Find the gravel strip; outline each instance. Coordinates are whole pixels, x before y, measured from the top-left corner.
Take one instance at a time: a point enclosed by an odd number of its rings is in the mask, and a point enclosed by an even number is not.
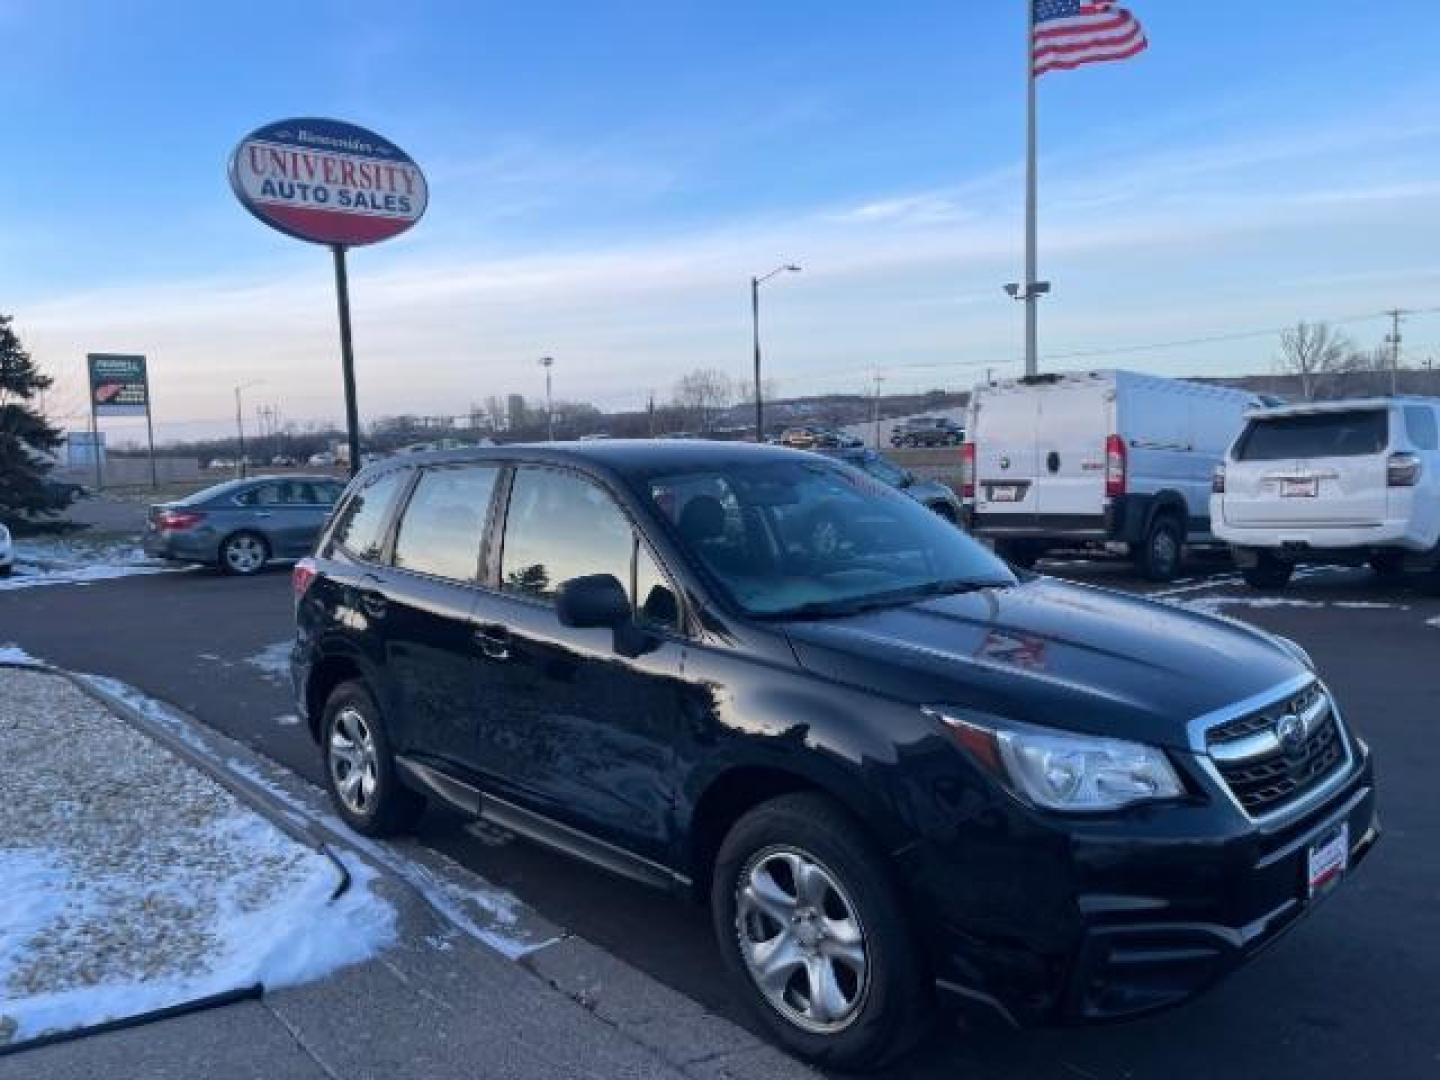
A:
[[[27,1009],[67,1016],[79,990],[98,989],[88,1002],[108,1015],[125,1015],[127,1001],[149,1009],[166,984],[182,995],[247,967],[237,963],[237,927],[252,932],[267,929],[266,908],[294,906],[295,897],[333,886],[336,871],[321,856],[289,839],[236,800],[229,792],[123,723],[63,677],[40,671],[0,669],[0,756],[5,778],[0,790],[0,1043],[17,1030],[25,1038]],[[138,984],[150,984],[144,994],[131,992]],[[254,947],[267,945],[262,932]]]

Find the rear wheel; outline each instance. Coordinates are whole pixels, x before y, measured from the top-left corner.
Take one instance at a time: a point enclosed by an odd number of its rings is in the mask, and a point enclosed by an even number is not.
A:
[[[227,537],[220,547],[219,556],[219,567],[226,573],[241,576],[253,575],[263,569],[270,556],[269,546],[265,539],[255,532],[242,531]]]
[[[1153,582],[1165,582],[1173,580],[1178,575],[1183,559],[1184,532],[1182,524],[1174,514],[1166,513],[1156,515],[1147,532],[1145,540],[1132,548],[1134,561],[1144,577]]]
[[[931,1006],[924,964],[907,928],[909,922],[882,855],[864,838],[862,825],[827,796],[798,792],[762,804],[741,818],[727,835],[717,858],[712,883],[712,918],[725,966],[754,1011],[786,1049],[816,1064],[847,1070],[876,1068],[913,1047],[927,1029]]]
[[[351,680],[336,687],[326,702],[322,731],[327,786],[335,806],[348,825],[366,836],[385,837],[410,830],[425,808],[425,798],[401,785],[378,707],[363,683]]]
[[[1368,562],[1377,577],[1386,582],[1393,582],[1399,580],[1404,574],[1404,554],[1397,551],[1377,551],[1370,556]]]
[[[1294,564],[1280,559],[1271,554],[1263,552],[1259,554],[1255,565],[1242,568],[1242,576],[1247,584],[1252,588],[1263,591],[1278,591],[1287,585],[1294,571]]]

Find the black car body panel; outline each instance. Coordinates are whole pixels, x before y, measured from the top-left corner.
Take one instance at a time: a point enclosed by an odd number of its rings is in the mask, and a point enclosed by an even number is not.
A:
[[[699,465],[812,458],[794,451],[747,444],[610,442],[424,454],[365,470],[351,491],[391,472],[480,462],[571,470],[603,489],[634,525],[677,593],[678,625],[662,630],[563,627],[551,606],[499,590],[502,511],[510,480],[498,483],[474,584],[443,584],[387,566],[403,494],[391,509],[377,558],[360,563],[324,536],[313,562],[315,577],[298,602],[293,671],[300,708],[316,731],[327,690],[342,678],[364,678],[381,705],[408,783],[623,873],[702,891],[728,816],[779,790],[817,789],[846,805],[890,859],[939,986],[991,1003],[1020,1021],[1088,1020],[1140,1014],[1187,999],[1273,940],[1311,906],[1303,868],[1310,842],[1345,821],[1354,864],[1378,837],[1369,751],[1334,715],[1344,759],[1294,802],[1255,818],[1243,810],[1208,756],[1206,724],[1267,707],[1316,679],[1295,651],[1260,631],[1140,599],[1040,578],[833,617],[764,619],[737,608],[647,495],[649,479]],[[1161,746],[1184,787],[1183,797],[1090,815],[1042,810],[1011,792],[961,749],[930,707]]]

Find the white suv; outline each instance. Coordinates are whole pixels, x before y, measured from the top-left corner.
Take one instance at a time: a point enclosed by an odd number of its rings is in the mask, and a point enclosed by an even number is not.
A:
[[[1440,587],[1440,449],[1440,399],[1392,398],[1313,403],[1261,410],[1247,414],[1247,423],[1216,472],[1211,500],[1213,533],[1229,544],[1248,584],[1259,589],[1281,589],[1300,562],[1359,564],[1367,561],[1380,575],[1393,576],[1407,569],[1427,571],[1427,582]]]

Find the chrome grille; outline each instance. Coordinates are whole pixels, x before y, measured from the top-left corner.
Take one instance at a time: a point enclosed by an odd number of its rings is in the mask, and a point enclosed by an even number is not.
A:
[[[1342,767],[1347,755],[1342,731],[1328,696],[1318,682],[1269,706],[1217,724],[1206,732],[1206,747],[1220,776],[1243,809],[1254,818],[1274,812],[1309,793]],[[1303,732],[1287,741],[1281,737],[1282,726],[1296,727],[1289,718],[1298,718]]]

